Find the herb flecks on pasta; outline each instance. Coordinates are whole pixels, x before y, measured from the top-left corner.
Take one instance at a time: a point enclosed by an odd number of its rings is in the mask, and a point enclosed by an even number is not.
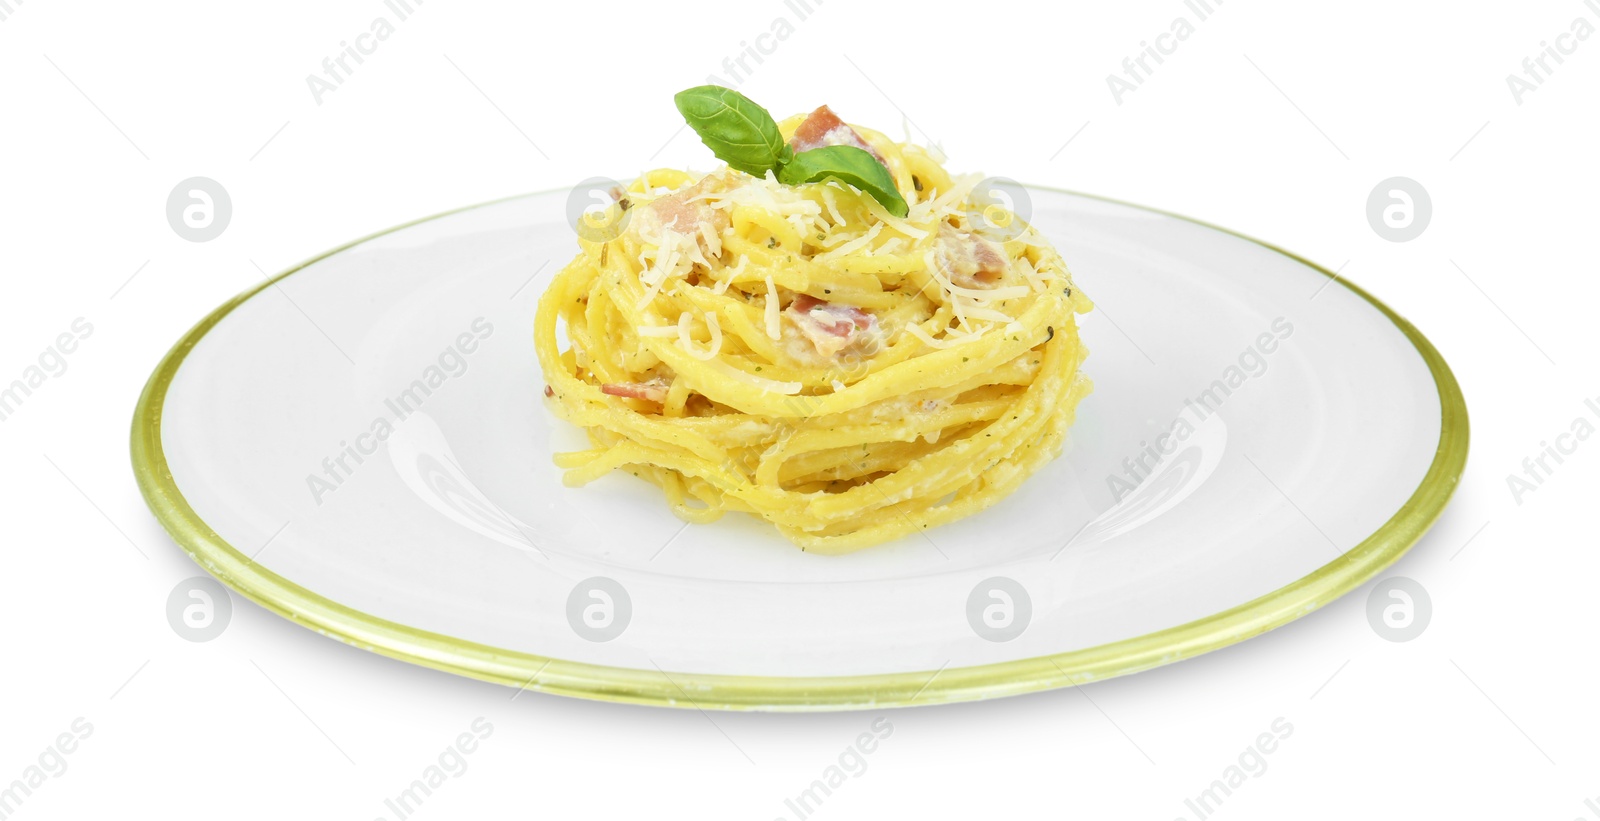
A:
[[[972,199],[979,176],[952,177],[934,152],[841,121],[827,107],[774,124],[780,143],[754,130],[727,141],[739,162],[702,175],[671,169],[654,169],[615,193],[615,202],[591,219],[612,231],[585,232],[577,257],[554,278],[538,307],[535,336],[551,409],[587,431],[592,448],[556,456],[568,485],[581,486],[620,468],[662,487],[675,514],[690,522],[708,523],[733,510],[760,516],[805,550],[840,554],[931,528],[984,510],[1058,454],[1078,401],[1090,391],[1074,315],[1091,309],[1054,247],[1017,216]],[[758,121],[765,111],[739,96],[727,115],[703,94],[689,108],[706,116]],[[845,145],[880,169],[890,192],[855,157],[805,156]]]

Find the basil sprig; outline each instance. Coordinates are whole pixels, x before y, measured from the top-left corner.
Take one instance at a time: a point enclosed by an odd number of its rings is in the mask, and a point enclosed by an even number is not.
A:
[[[737,91],[714,85],[706,85],[685,90],[675,95],[675,104],[682,115],[716,157],[735,169],[763,178],[770,169],[784,185],[796,185],[834,179],[855,187],[872,196],[892,215],[905,218],[909,209],[887,168],[869,152],[855,146],[835,145],[796,152],[784,141],[775,121],[766,110]]]

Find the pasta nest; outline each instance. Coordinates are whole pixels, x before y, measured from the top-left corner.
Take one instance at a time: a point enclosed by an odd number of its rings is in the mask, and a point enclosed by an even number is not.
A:
[[[583,216],[577,256],[556,274],[537,307],[535,339],[549,409],[587,432],[592,448],[556,455],[568,486],[582,486],[619,468],[661,487],[674,513],[690,523],[708,523],[733,510],[762,517],[803,550],[844,554],[978,513],[1005,496],[1060,452],[1078,403],[1090,390],[1075,315],[1091,309],[1055,248],[1020,216],[974,192],[980,176],[951,177],[934,151],[855,126],[854,131],[886,164],[910,207],[905,219],[892,216],[872,197],[836,181],[789,186],[723,167],[702,176],[675,169],[656,169],[611,192],[614,201]],[[796,116],[779,124],[787,140],[803,122]]]

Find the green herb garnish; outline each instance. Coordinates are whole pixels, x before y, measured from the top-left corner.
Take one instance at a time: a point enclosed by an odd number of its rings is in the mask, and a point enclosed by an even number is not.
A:
[[[835,179],[869,194],[894,216],[905,217],[909,209],[887,168],[869,152],[853,146],[826,146],[796,153],[783,139],[774,119],[766,110],[737,91],[719,86],[709,85],[688,89],[675,95],[676,107],[714,155],[731,167],[753,176],[764,177],[770,169],[782,184],[795,185]]]
[[[774,119],[766,110],[738,92],[718,86],[708,85],[687,89],[674,96],[676,107],[717,158],[736,169],[755,176],[764,176],[767,170],[779,167],[795,153],[784,141]]]
[[[899,192],[887,168],[868,152],[854,146],[836,145],[821,147],[797,153],[790,161],[777,169],[779,182],[789,185],[818,182],[832,177],[871,195],[896,217],[906,217],[907,204]]]

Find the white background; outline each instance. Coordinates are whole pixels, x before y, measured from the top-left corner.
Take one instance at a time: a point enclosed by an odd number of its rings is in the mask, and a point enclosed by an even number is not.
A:
[[[388,9],[380,2],[132,3],[9,0],[0,35],[0,382],[16,378],[79,316],[95,327],[61,373],[0,424],[3,549],[0,787],[19,776],[80,716],[94,730],[13,817],[78,819],[103,815],[394,818],[385,805],[481,715],[495,729],[417,816],[795,818],[786,806],[881,714],[762,716],[628,707],[525,694],[383,659],[318,637],[238,598],[227,633],[204,645],[179,639],[164,617],[167,592],[198,570],[160,530],[138,495],[127,457],[128,424],[137,392],[161,355],[194,320],[263,276],[356,236],[459,205],[662,165],[710,164],[670,104],[673,91],[703,82],[792,9],[777,0],[692,8],[687,4],[489,4],[429,0],[319,105],[305,79]],[[1188,9],[1179,2],[1012,5],[856,4],[826,0],[738,87],[780,115],[830,103],[847,118],[944,144],[952,166],[1151,204],[1264,238],[1341,271],[1417,323],[1451,362],[1473,411],[1472,461],[1450,510],[1394,569],[1431,593],[1433,622],[1417,640],[1391,644],[1367,625],[1364,587],[1303,621],[1194,661],[1092,686],[994,702],[885,712],[894,734],[817,811],[817,817],[1196,817],[1185,805],[1280,716],[1294,732],[1215,813],[1224,818],[1447,817],[1600,818],[1593,509],[1600,443],[1583,442],[1538,490],[1515,500],[1506,481],[1600,396],[1595,360],[1596,91],[1600,91],[1600,35],[1584,41],[1519,105],[1505,79],[1581,16],[1600,26],[1600,8],[1563,0],[1468,11],[1477,4],[1288,4],[1229,0],[1119,105],[1105,79]],[[178,181],[202,174],[231,192],[234,218],[219,239],[191,244],[168,227],[165,200]],[[1385,242],[1366,222],[1366,197],[1380,179],[1413,177],[1432,195],[1432,224],[1413,242]]]

